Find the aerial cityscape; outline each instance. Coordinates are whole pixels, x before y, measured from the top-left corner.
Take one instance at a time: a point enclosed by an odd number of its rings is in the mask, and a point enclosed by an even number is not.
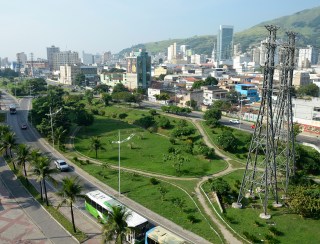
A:
[[[25,3],[3,2],[0,12],[4,23],[6,19],[12,23],[4,25],[0,48],[0,243],[108,243],[155,244],[258,243],[320,243],[320,137],[320,7],[317,1],[293,3],[287,0],[258,3],[250,0],[244,5],[236,1],[225,3],[206,0],[201,3],[181,1],[130,1],[106,2],[98,0],[78,3],[58,0],[46,3],[33,0]]]

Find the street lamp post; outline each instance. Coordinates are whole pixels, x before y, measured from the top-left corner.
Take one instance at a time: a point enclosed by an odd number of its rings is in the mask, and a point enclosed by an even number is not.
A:
[[[239,123],[239,128],[241,127],[241,123],[242,109],[242,101],[244,100],[240,99],[240,110]]]
[[[57,114],[61,111],[62,108],[61,108],[57,111],[53,113],[52,112],[51,105],[50,108],[50,113],[45,115],[50,116],[51,130],[52,138],[53,150],[55,150],[54,143],[53,123],[53,116]]]
[[[120,147],[121,143],[129,141],[135,134],[131,134],[130,136],[125,139],[121,141],[120,131],[120,129],[118,133],[119,139],[118,141],[112,141],[112,143],[117,143],[118,145],[118,185],[119,197],[121,196],[121,192],[120,185],[121,181],[120,180],[121,175],[120,174],[121,170],[120,165],[121,158],[120,153]]]

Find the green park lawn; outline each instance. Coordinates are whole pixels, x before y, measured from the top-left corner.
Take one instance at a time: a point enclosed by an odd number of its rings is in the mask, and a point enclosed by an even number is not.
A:
[[[237,141],[237,149],[236,151],[231,153],[231,152],[224,151],[226,155],[241,162],[246,163],[247,155],[248,151],[247,146],[250,145],[251,137],[251,133],[235,129],[225,126],[218,127],[216,128],[212,128],[209,126],[204,122],[200,123],[211,140],[215,145],[219,147],[218,138],[223,132],[223,131],[228,130],[232,131],[233,135],[236,137]]]
[[[111,141],[118,141],[118,130],[121,134],[121,141],[133,133],[136,135],[129,141],[121,144],[121,166],[131,168],[168,175],[194,176],[197,177],[217,172],[223,170],[226,166],[225,162],[218,158],[212,160],[206,159],[201,155],[194,155],[187,153],[183,153],[189,160],[189,162],[185,162],[181,167],[180,175],[173,166],[173,161],[165,161],[163,156],[168,154],[168,148],[173,146],[169,141],[167,136],[148,132],[148,131],[123,121],[108,118],[100,116],[96,116],[93,125],[81,129],[76,136],[75,141],[75,147],[77,151],[91,158],[95,158],[95,151],[90,150],[90,138],[93,136],[99,136],[106,149],[98,151],[98,160],[112,164],[118,164],[118,144]],[[174,146],[183,150],[185,146],[183,141],[179,141]],[[130,118],[137,116],[136,114],[130,115]],[[134,111],[134,113],[138,113],[142,111]]]
[[[286,207],[278,208],[280,209],[271,208],[268,210],[272,217],[270,220],[262,220],[258,215],[264,211],[261,209],[252,208],[248,206],[242,209],[235,209],[228,205],[225,209],[225,213],[221,215],[235,231],[236,230],[240,235],[244,236],[243,233],[247,232],[252,235],[254,235],[257,239],[266,241],[266,235],[273,235],[268,228],[274,227],[279,231],[279,235],[274,235],[274,238],[281,243],[307,243],[313,244],[320,243],[320,235],[318,234],[320,229],[320,224],[319,220],[300,217],[299,215],[290,213]],[[223,177],[223,179],[227,181],[233,190],[239,191],[234,186],[237,179],[241,182],[244,170],[238,170]],[[210,190],[208,182],[202,186],[208,194]],[[261,203],[259,199],[253,202],[258,205]]]
[[[214,233],[209,224],[203,217],[197,209],[195,205],[188,195],[184,192],[176,187],[168,183],[159,181],[159,183],[155,185],[152,184],[149,177],[145,177],[135,173],[121,172],[121,190],[122,194],[139,203],[151,210],[159,214],[181,226],[193,232],[214,243],[220,243],[218,236]],[[80,167],[101,181],[115,189],[118,189],[118,171],[106,168],[102,170],[101,166],[94,164],[82,164],[77,161],[75,163]],[[163,200],[163,202],[159,189],[160,186],[164,187],[168,191]],[[194,224],[189,220],[188,215],[194,217]],[[184,202],[179,206],[176,202],[178,201]]]

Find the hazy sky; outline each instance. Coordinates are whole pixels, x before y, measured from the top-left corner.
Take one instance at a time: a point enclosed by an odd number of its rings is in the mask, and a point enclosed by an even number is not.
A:
[[[309,8],[320,6],[319,0],[266,0],[262,1],[252,0],[127,0],[7,0],[0,0],[0,31],[0,58],[7,57],[14,61],[16,52],[24,52],[29,56],[32,51],[35,58],[46,58],[46,47],[53,45],[60,47],[62,51],[67,50],[78,51],[81,57],[82,50],[88,53],[101,53],[105,51],[110,51],[114,53],[136,44],[173,38],[184,38],[199,35],[215,35],[220,24],[233,25],[236,33],[264,21],[291,14]]]

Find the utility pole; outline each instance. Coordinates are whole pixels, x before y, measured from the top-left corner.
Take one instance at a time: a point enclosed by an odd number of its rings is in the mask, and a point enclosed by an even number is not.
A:
[[[118,132],[118,141],[112,141],[112,143],[114,143],[118,144],[118,189],[119,197],[121,196],[121,192],[120,185],[121,181],[120,179],[121,175],[120,164],[121,155],[120,157],[120,147],[121,143],[129,141],[135,134],[131,134],[130,136],[125,139],[124,138],[121,142],[120,129]]]
[[[52,109],[50,105],[50,113],[45,115],[50,116],[51,132],[52,140],[53,150],[55,150],[54,142],[54,138],[53,123],[53,116],[59,113],[62,109],[61,107],[58,111],[57,111],[53,113],[52,114]]]

